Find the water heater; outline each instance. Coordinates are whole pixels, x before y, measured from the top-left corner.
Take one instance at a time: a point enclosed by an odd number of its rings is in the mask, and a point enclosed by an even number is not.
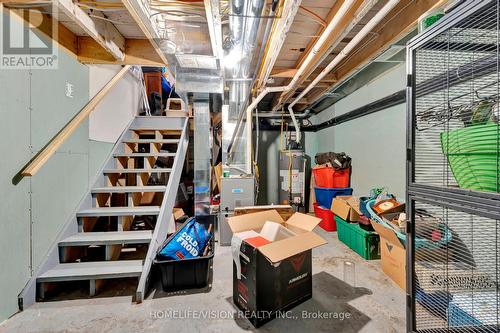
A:
[[[279,155],[279,200],[280,204],[288,204],[292,206],[297,210],[303,210],[305,205],[305,184],[306,160],[304,150],[281,150]]]

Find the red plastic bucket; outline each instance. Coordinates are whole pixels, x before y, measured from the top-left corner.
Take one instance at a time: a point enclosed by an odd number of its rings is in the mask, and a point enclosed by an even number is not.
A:
[[[319,224],[320,227],[326,231],[332,232],[337,230],[336,225],[336,223],[334,219],[334,213],[330,210],[318,205],[317,203],[314,203],[314,210],[315,216],[322,219],[320,223]]]
[[[317,187],[328,188],[345,188],[349,187],[350,183],[350,176],[351,170],[350,168],[337,170],[333,168],[329,167],[324,167],[322,168],[317,168],[313,169],[314,180]]]

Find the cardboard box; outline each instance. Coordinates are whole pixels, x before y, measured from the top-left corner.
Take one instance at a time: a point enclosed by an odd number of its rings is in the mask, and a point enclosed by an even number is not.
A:
[[[253,213],[274,209],[279,213],[283,220],[287,220],[295,213],[293,209],[290,205],[259,205],[257,206],[236,207],[234,210],[234,215],[238,216]]]
[[[241,279],[237,278],[236,265],[233,261],[233,301],[236,306],[241,309],[254,326],[258,327],[274,318],[281,311],[285,311],[299,304],[312,297],[312,248],[326,244],[327,241],[312,231],[322,219],[300,213],[295,213],[285,222],[276,210],[268,210],[260,212],[230,217],[228,223],[233,233],[252,230],[259,232],[266,221],[276,222],[293,231],[296,235],[285,239],[258,246],[253,242],[242,241],[239,256],[241,267]]]
[[[394,213],[399,212],[404,212],[405,210],[405,204],[399,202],[395,199],[388,199],[375,203],[372,207],[373,211],[379,215],[382,214]]]
[[[182,208],[173,207],[173,216],[174,220],[178,220],[185,215],[185,213]]]
[[[168,226],[167,233],[167,234],[171,234],[176,232],[182,226],[184,221],[179,221],[179,219],[183,217],[185,213],[182,208],[180,208],[174,207],[172,213],[171,217],[171,221]]]
[[[336,215],[346,221],[355,222],[359,219],[360,214],[356,210],[356,209],[351,206],[349,202],[354,200],[352,196],[338,196],[333,199],[331,207],[331,211]]]
[[[380,235],[381,263],[382,269],[386,275],[387,275],[398,285],[404,290],[406,290],[406,251],[405,247],[401,242],[393,230],[371,220],[371,223],[375,231]]]

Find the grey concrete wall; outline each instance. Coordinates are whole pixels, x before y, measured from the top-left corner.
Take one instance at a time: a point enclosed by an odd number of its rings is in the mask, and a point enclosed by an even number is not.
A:
[[[314,157],[317,152],[333,151],[338,152],[345,152],[352,157],[353,168],[351,185],[357,195],[367,194],[371,188],[385,186],[400,199],[404,200],[405,188],[405,156],[406,134],[406,104],[401,104],[336,126],[324,129],[313,134],[315,144],[306,147],[306,153]],[[404,88],[406,72],[404,63],[387,72],[311,119],[315,124],[345,113],[391,94]]]
[[[19,183],[13,183],[13,178],[22,168],[89,100],[89,71],[86,65],[79,64],[73,56],[60,49],[58,70],[20,70],[4,69],[0,70],[0,154],[1,158],[0,167],[0,261],[1,265],[0,284],[0,322],[17,312],[17,297],[33,272],[40,264],[59,231],[74,212],[87,190],[89,185],[111,150],[113,144],[89,140],[89,122],[85,121],[49,160],[34,177],[22,179]],[[65,91],[67,82],[74,87],[73,97],[67,97]]]

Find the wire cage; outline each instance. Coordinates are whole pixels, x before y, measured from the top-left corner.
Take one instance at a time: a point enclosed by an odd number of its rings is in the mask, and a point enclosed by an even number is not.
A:
[[[417,183],[447,187],[456,187],[478,191],[499,192],[500,188],[499,176],[500,128],[498,123],[500,118],[499,98],[498,49],[499,40],[498,29],[498,1],[492,1],[489,5],[434,36],[414,50],[415,97],[414,166],[414,181]]]
[[[407,254],[408,332],[500,332],[500,298],[499,294],[500,272],[500,76],[500,0],[467,0],[428,30],[414,38],[408,45],[408,105],[407,214],[409,218],[406,238]],[[418,245],[423,241],[439,245],[431,248]]]
[[[414,201],[415,236],[421,238],[440,239],[447,233],[452,233],[451,241],[443,242],[439,248],[416,247],[414,253],[414,268],[413,272],[415,311],[415,332],[441,332],[455,329],[470,332],[499,332],[499,307],[500,297],[497,289],[500,279],[498,269],[500,264],[499,253],[500,221],[465,213],[458,210],[422,202]]]

